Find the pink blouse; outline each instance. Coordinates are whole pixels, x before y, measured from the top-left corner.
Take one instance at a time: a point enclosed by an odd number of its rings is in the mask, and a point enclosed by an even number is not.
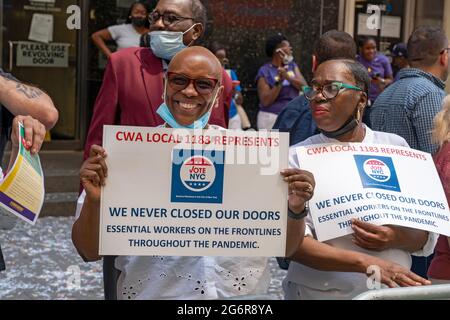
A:
[[[430,266],[428,273],[428,277],[440,280],[450,280],[450,247],[446,236],[441,235],[436,246],[435,255]],[[445,191],[448,203],[450,204],[450,143],[446,143],[435,156],[435,163]]]

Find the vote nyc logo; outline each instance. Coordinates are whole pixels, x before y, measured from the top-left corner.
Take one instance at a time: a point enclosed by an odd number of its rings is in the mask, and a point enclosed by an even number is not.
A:
[[[221,204],[223,201],[224,165],[222,161],[219,163],[213,160],[217,158],[217,153],[219,153],[219,158],[224,158],[224,151],[218,151],[182,150],[174,149],[172,156],[172,173],[171,196],[171,202],[180,203],[217,203]]]
[[[392,158],[378,156],[356,155],[354,157],[362,183],[364,188],[374,188],[387,190],[401,192],[400,186]]]

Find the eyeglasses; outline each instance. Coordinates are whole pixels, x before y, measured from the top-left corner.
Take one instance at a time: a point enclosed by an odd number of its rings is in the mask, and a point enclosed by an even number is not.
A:
[[[446,48],[445,48],[441,50],[440,54],[442,54],[447,51],[450,51],[450,47]]]
[[[173,89],[177,91],[181,91],[188,87],[192,82],[196,90],[200,95],[207,95],[212,93],[216,87],[216,86],[219,81],[218,79],[208,78],[203,78],[193,79],[186,76],[182,74],[171,72],[167,72],[167,79],[169,86]]]
[[[306,98],[311,101],[321,92],[325,99],[329,100],[334,99],[342,90],[346,90],[364,91],[360,88],[352,85],[345,84],[340,82],[333,82],[322,86],[314,85],[312,87],[306,86],[303,87],[303,91]]]
[[[161,14],[156,11],[151,12],[148,17],[150,24],[154,24],[162,17],[163,24],[166,26],[169,26],[177,23],[183,20],[193,19],[195,18],[189,17],[185,17],[179,16],[173,13],[167,13]]]

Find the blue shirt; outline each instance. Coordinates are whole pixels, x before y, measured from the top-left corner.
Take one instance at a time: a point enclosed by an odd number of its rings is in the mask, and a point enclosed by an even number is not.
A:
[[[312,117],[309,101],[302,95],[290,101],[278,117],[273,128],[278,130],[281,132],[290,132],[290,147],[309,138],[319,133],[316,125]]]
[[[433,122],[436,115],[441,109],[443,100],[445,96],[445,83],[431,74],[414,68],[406,68],[399,71],[399,80],[388,87],[378,98],[373,106],[370,117],[373,130],[394,133],[404,138],[412,148],[433,154],[437,151],[438,146],[433,144],[431,140],[431,134],[433,127]]]

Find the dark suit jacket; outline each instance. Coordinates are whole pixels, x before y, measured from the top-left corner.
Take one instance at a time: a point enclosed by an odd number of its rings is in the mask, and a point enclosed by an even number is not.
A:
[[[165,123],[156,112],[163,101],[163,77],[164,73],[162,60],[156,57],[149,48],[129,48],[117,52],[112,55],[105,71],[102,87],[97,97],[85,147],[85,158],[87,158],[92,144],[102,145],[103,125],[118,125],[154,127]],[[212,110],[210,123],[226,128],[228,123],[228,112],[232,94],[232,81],[224,70],[223,75],[224,94],[220,98],[219,107]]]

